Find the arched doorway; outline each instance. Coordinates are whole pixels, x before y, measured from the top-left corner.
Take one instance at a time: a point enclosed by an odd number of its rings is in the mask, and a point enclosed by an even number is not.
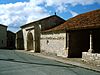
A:
[[[31,32],[30,31],[27,35],[27,48],[28,52],[29,50],[33,50],[33,36]]]

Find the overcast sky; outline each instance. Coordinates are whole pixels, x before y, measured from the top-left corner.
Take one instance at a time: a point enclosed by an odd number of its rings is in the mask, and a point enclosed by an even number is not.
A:
[[[3,24],[8,26],[8,30],[15,32],[19,30],[20,26],[22,26],[23,25],[37,20],[51,15],[55,15],[54,14],[56,11],[57,15],[61,17],[66,20],[79,14],[94,10],[99,9],[100,9],[100,0],[0,0],[0,24]]]

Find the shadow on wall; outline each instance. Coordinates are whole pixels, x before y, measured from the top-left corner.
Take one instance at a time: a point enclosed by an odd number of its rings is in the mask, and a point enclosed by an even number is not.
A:
[[[89,31],[87,30],[88,31],[84,30],[76,30],[78,31],[74,31],[70,32],[70,48],[68,57],[71,58],[81,58],[82,56],[82,52],[87,52],[89,49]]]
[[[16,49],[19,50],[24,50],[24,43],[23,34],[22,30],[19,30],[16,34]]]
[[[16,34],[10,31],[7,31],[7,49],[15,49],[15,42]]]

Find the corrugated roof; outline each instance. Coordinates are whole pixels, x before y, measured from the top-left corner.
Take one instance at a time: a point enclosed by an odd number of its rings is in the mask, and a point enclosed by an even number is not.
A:
[[[83,29],[96,28],[98,28],[99,27],[100,29],[100,9],[92,11],[85,13],[81,14],[69,19],[64,23],[54,28],[50,29],[44,32],[52,31],[63,30],[63,29],[70,30]]]

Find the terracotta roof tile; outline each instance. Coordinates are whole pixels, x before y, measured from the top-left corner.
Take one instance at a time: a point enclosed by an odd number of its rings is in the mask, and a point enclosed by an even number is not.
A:
[[[54,28],[47,30],[48,31],[62,30],[65,29],[69,30],[82,29],[96,28],[100,27],[100,9],[96,10],[82,14],[81,14],[69,19],[64,23]]]

